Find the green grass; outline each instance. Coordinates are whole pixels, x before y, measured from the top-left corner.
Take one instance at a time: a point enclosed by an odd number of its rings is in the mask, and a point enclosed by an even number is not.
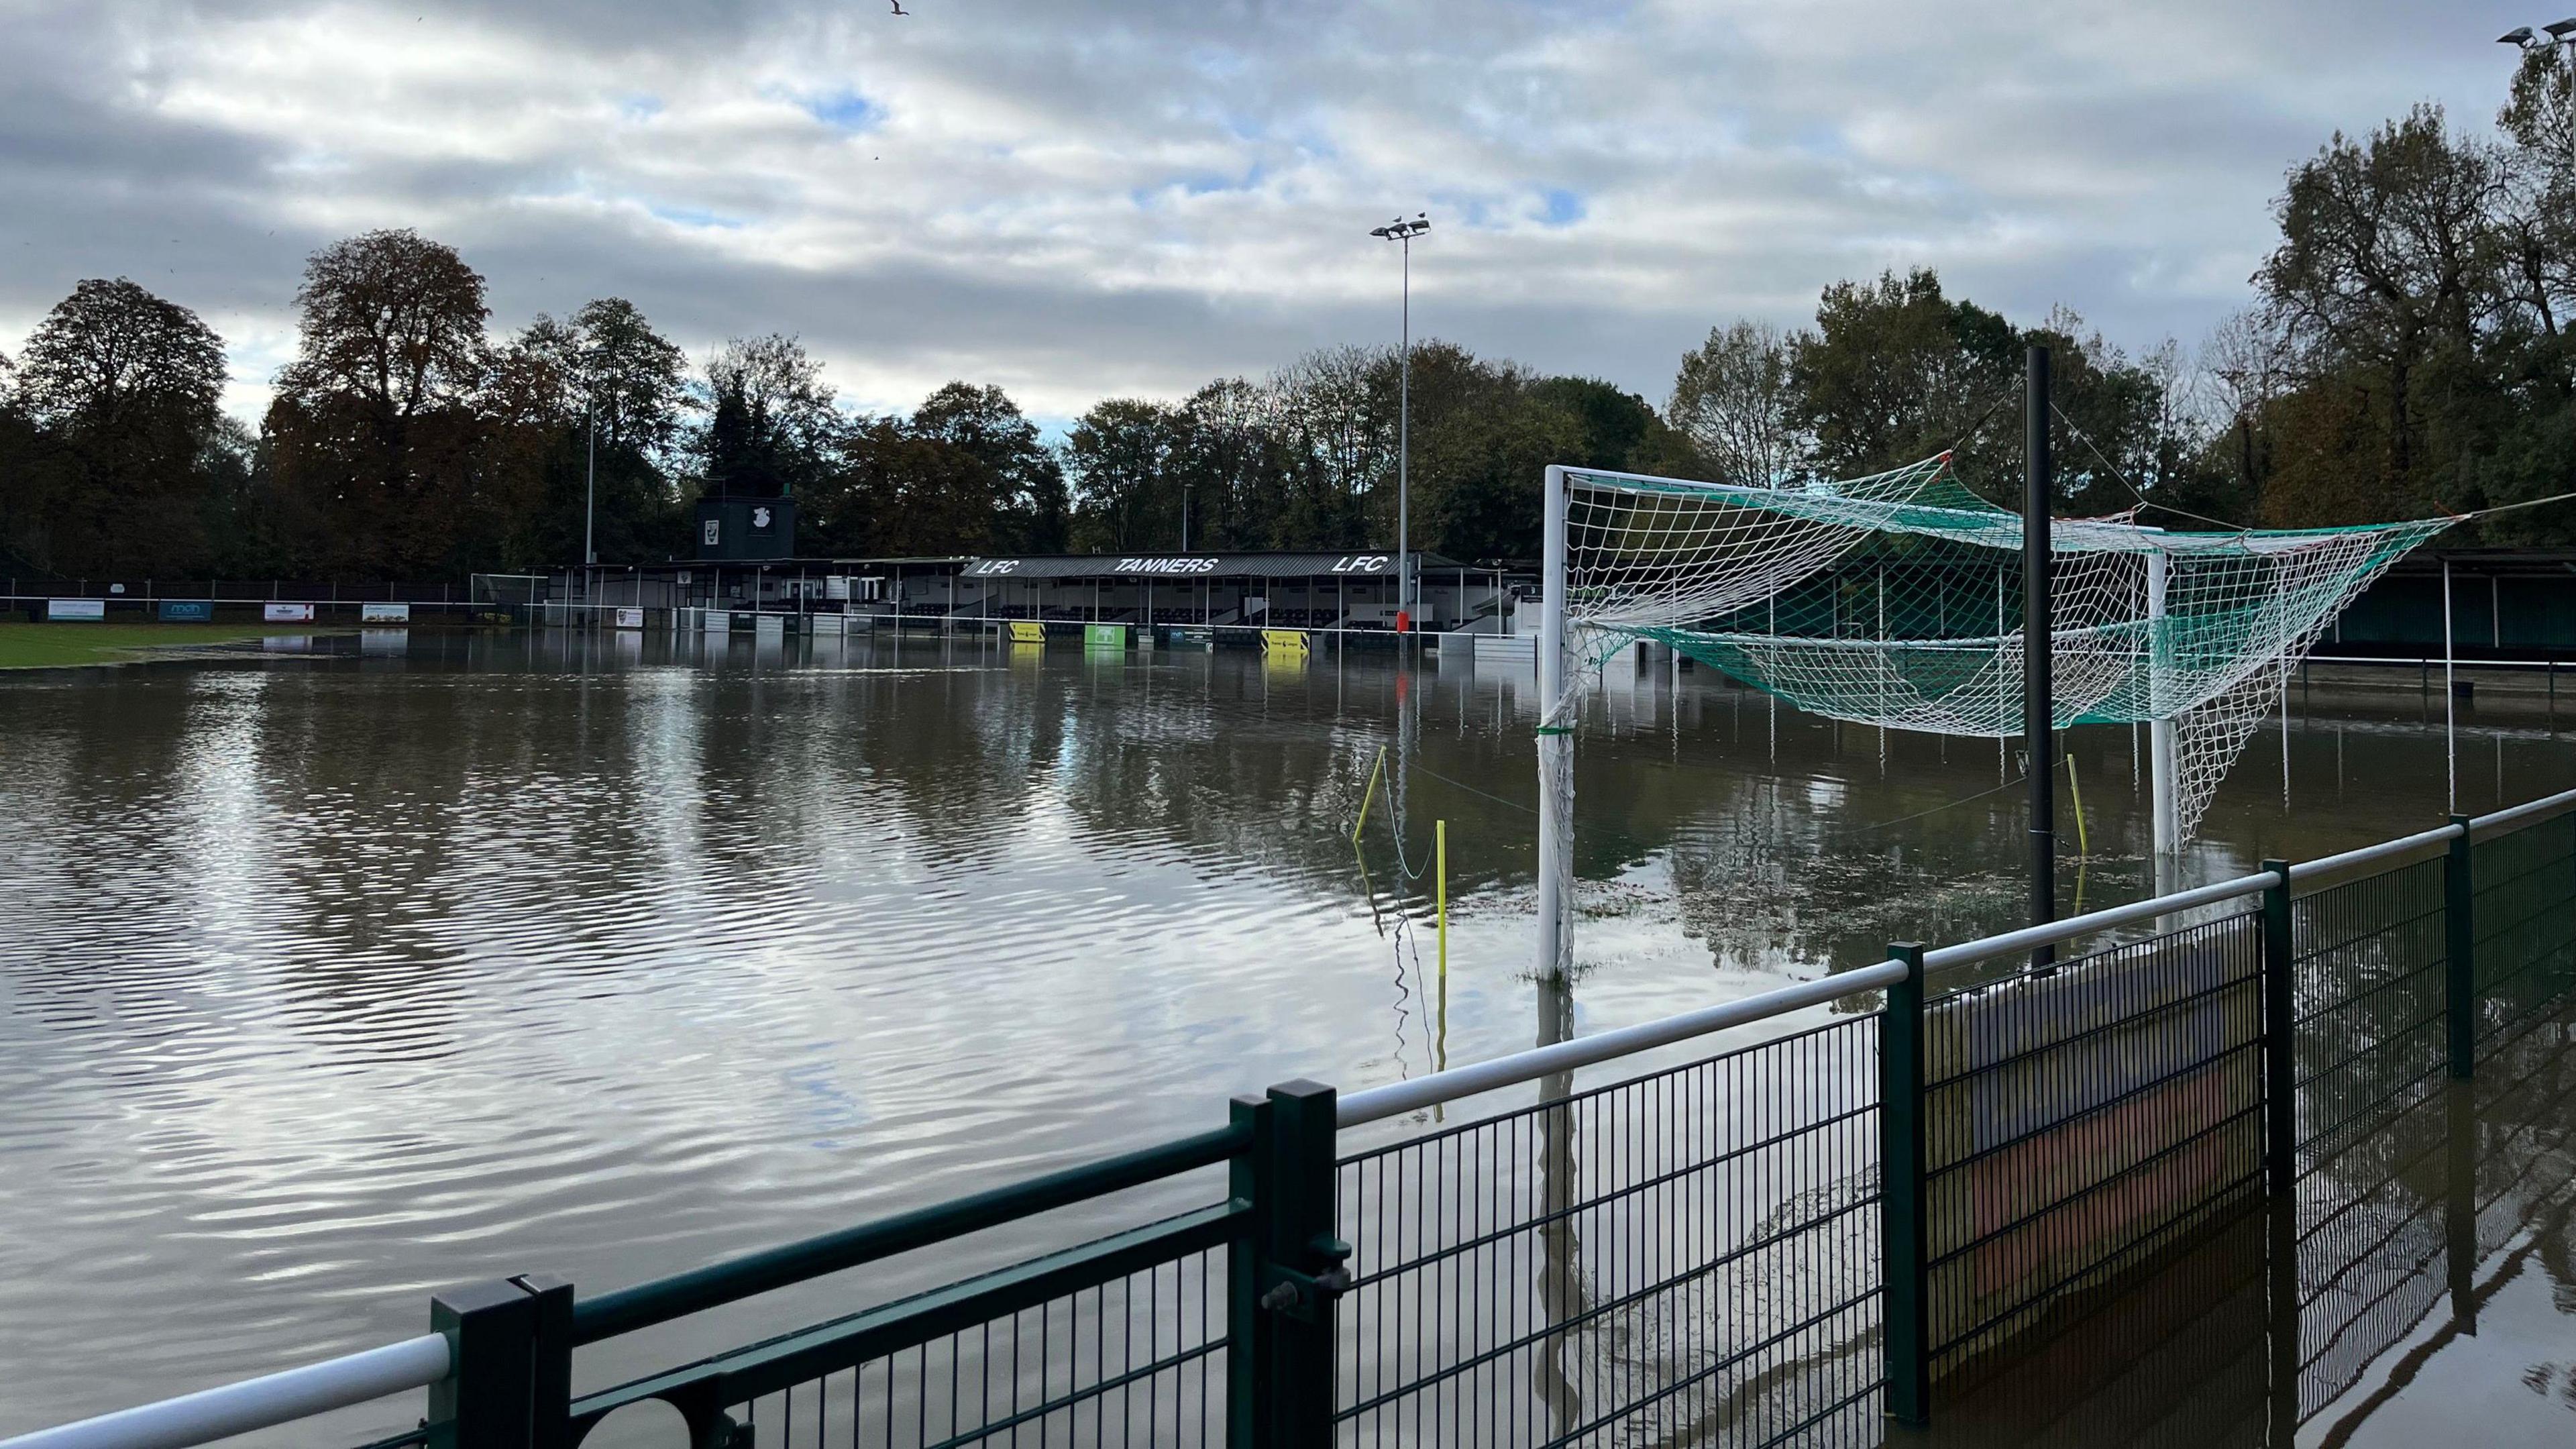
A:
[[[125,663],[148,657],[156,650],[242,643],[271,635],[316,633],[314,625],[122,624],[72,622],[50,623],[0,622],[0,669],[50,668]]]

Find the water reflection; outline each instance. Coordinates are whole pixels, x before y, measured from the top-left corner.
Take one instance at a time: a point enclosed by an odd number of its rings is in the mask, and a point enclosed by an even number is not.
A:
[[[1306,1074],[1356,1088],[1875,960],[1887,939],[1954,939],[2018,921],[2021,791],[2006,750],[1815,721],[1702,674],[1613,669],[1587,703],[1579,766],[1580,970],[1564,990],[1530,981],[1534,681],[1510,663],[1323,651],[1296,667],[1243,652],[1088,653],[967,641],[414,632],[315,637],[236,661],[27,676],[0,683],[12,931],[0,947],[0,1084],[13,1108],[0,1130],[0,1324],[48,1326],[5,1338],[0,1433],[415,1332],[431,1287],[539,1268],[607,1287],[1212,1122],[1229,1092]],[[2290,719],[2288,768],[2253,750],[2221,795],[2190,871],[2208,879],[2419,828],[2443,806],[2442,736],[2415,696],[2337,696],[2322,686]],[[2128,730],[2073,731],[2092,854],[2066,868],[2094,905],[2144,892],[2145,818]],[[2465,809],[2576,783],[2547,718],[2483,701],[2462,723]],[[1432,823],[1449,822],[1452,980],[1426,981]],[[1538,1296],[1561,1308],[1581,1298],[1573,1241],[1551,1244]],[[1381,748],[1397,787],[1354,853],[1349,828]],[[173,1333],[171,1306],[221,1301],[225,1334]]]

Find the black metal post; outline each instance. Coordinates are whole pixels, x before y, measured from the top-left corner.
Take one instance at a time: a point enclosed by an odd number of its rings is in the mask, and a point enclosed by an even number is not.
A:
[[[432,1327],[453,1343],[453,1372],[429,1390],[426,1420],[430,1449],[565,1449],[570,1391],[572,1285],[552,1277],[532,1276],[453,1289],[432,1297]]]
[[[2050,584],[2050,524],[2053,488],[2050,421],[2051,357],[2047,346],[2031,345],[2026,360],[2024,563],[2025,734],[2028,747],[2032,858],[2032,925],[2054,921],[2054,820],[2053,797],[2054,742]],[[2052,965],[2055,947],[2043,944],[2031,952],[2034,969]]]
[[[1227,1265],[1228,1341],[1227,1363],[1228,1449],[1249,1449],[1262,1439],[1256,1409],[1262,1401],[1263,1374],[1270,1352],[1267,1315],[1260,1306],[1259,1267],[1264,1238],[1257,1223],[1252,1233],[1230,1244]],[[1247,1094],[1231,1099],[1230,1124],[1247,1135],[1254,1149],[1234,1156],[1229,1166],[1230,1194],[1234,1199],[1255,1205],[1256,1214],[1262,1202],[1262,1155],[1272,1135],[1270,1102]]]
[[[1881,1179],[1880,1222],[1882,1260],[1884,1377],[1887,1415],[1901,1424],[1920,1425],[1929,1422],[1930,1368],[1929,1240],[1925,1095],[1925,972],[1922,946],[1910,942],[1890,945],[1889,956],[1908,965],[1908,978],[1891,986],[1881,1018],[1879,1062]]]
[[[2474,1335],[2477,1317],[2473,1275],[2479,1257],[2476,1228],[2477,1130],[2474,1083],[2457,1080],[2445,1083],[2446,1103],[2445,1240],[2447,1279],[2453,1322]]]
[[[2260,868],[2277,876],[2278,883],[2264,891],[2262,906],[2261,985],[2265,1122],[2264,1145],[2268,1190],[2276,1199],[2292,1196],[2296,1186],[2296,1068],[2295,963],[2287,861],[2266,859]]]
[[[2475,984],[2473,906],[2474,896],[2473,855],[2468,816],[2453,813],[2449,821],[2460,830],[2449,846],[2444,869],[2446,959],[2445,964],[2445,1015],[2450,1077],[2464,1081],[2473,1078],[2475,1054]]]
[[[1337,1205],[1337,1093],[1330,1086],[1299,1080],[1272,1087],[1252,1115],[1256,1135],[1237,1183],[1249,1186],[1256,1211],[1249,1309],[1251,1377],[1244,1403],[1229,1407],[1234,1449],[1327,1449],[1333,1442],[1336,1395],[1336,1300],[1350,1280],[1341,1265],[1352,1250],[1335,1236]]]

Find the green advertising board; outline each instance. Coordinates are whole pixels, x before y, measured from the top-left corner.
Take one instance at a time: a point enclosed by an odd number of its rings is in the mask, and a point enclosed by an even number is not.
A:
[[[1086,649],[1100,649],[1123,650],[1127,647],[1127,625],[1091,624],[1085,627],[1084,639]]]

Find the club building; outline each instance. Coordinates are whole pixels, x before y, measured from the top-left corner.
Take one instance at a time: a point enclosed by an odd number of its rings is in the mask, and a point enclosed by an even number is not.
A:
[[[691,627],[713,615],[785,615],[784,627],[835,633],[858,625],[951,631],[1026,622],[1072,627],[1101,624],[1253,634],[1264,629],[1393,634],[1398,624],[1397,564],[1390,551],[991,556],[860,559],[799,558],[743,559],[703,558],[683,564],[571,567],[527,582],[527,602],[561,614],[610,609],[641,610],[647,627]],[[1425,632],[1509,632],[1511,602],[1534,588],[1527,572],[1465,565],[1437,555],[1415,554],[1418,604],[1408,625]]]

